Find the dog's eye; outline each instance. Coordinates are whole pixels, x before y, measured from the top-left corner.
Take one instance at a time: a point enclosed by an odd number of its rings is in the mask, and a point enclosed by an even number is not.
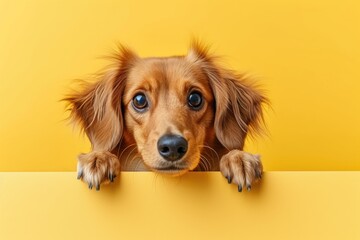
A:
[[[191,108],[195,110],[199,110],[202,106],[203,105],[203,101],[201,93],[195,91],[195,92],[190,93],[190,95],[188,97],[188,104]]]
[[[133,106],[136,110],[141,111],[145,109],[148,105],[148,102],[145,95],[142,93],[138,93],[140,94],[135,95],[132,102]]]

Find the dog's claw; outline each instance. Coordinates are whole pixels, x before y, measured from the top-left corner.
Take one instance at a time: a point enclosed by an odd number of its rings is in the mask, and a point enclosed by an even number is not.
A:
[[[229,175],[225,178],[227,178],[229,185],[232,181],[231,176]]]
[[[255,170],[256,174],[256,178],[261,179],[262,178],[262,174],[261,170],[257,169]]]
[[[114,182],[114,180],[116,176],[117,175],[115,175],[111,173],[110,172],[109,177],[110,182]]]
[[[90,182],[88,186],[90,190],[93,188],[93,184],[91,183]]]
[[[250,191],[251,189],[251,185],[247,185],[247,191]]]
[[[238,192],[242,192],[242,185],[240,183],[238,186]]]
[[[108,176],[108,178],[111,182],[112,175],[109,171]]]
[[[262,178],[260,176],[261,174],[256,168],[255,171],[255,177],[258,178]]]
[[[100,189],[100,184],[98,182],[96,185],[96,191],[99,191]]]
[[[78,173],[77,178],[78,180],[82,178],[83,176],[83,172],[81,171],[79,172]]]

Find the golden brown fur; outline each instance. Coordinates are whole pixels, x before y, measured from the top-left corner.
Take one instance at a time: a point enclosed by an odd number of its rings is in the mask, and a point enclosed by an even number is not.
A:
[[[115,64],[92,83],[86,83],[82,89],[67,96],[65,100],[69,102],[70,117],[76,123],[80,124],[92,143],[92,152],[85,154],[81,154],[78,159],[78,177],[88,183],[90,188],[94,186],[99,189],[101,183],[111,181],[121,170],[151,170],[176,176],[192,170],[220,170],[229,181],[237,185],[240,192],[245,184],[249,191],[253,182],[261,177],[262,165],[259,156],[242,151],[245,139],[249,131],[254,133],[259,132],[263,118],[262,105],[268,101],[255,86],[242,76],[220,66],[215,57],[209,54],[207,49],[194,42],[186,56],[180,56],[161,58],[141,58],[123,46],[115,56]],[[188,145],[185,155],[178,161],[167,161],[159,153],[158,140],[167,133],[183,137]],[[190,93],[199,93],[202,98],[201,109],[193,110],[187,102]],[[141,111],[134,107],[134,96],[140,93],[144,95],[148,104],[145,110]]]

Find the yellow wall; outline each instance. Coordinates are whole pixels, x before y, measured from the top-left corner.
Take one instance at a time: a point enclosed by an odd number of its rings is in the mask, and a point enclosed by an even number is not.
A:
[[[196,36],[211,44],[215,52],[224,56],[229,65],[235,69],[248,72],[260,79],[273,103],[273,111],[268,113],[267,118],[270,136],[250,143],[247,150],[262,153],[265,170],[360,170],[360,2],[356,0],[331,1],[323,0],[223,1],[193,0],[171,1],[160,0],[146,1],[32,1],[20,0],[12,1],[0,0],[0,171],[62,171],[75,170],[77,153],[88,150],[89,144],[62,121],[65,117],[63,104],[59,102],[73,78],[82,78],[107,64],[97,57],[110,53],[117,40],[132,46],[142,56],[164,56],[184,53],[191,37]]]
[[[0,173],[0,239],[7,240],[33,239],[37,240],[92,239],[96,240],[103,239],[167,239],[213,240],[222,239],[301,240],[360,240],[360,184],[360,172],[266,172],[261,185],[252,187],[251,192],[238,193],[235,185],[230,185],[222,178],[220,173],[191,173],[180,178],[166,178],[150,173],[124,173],[110,186],[105,186],[98,192],[89,190],[86,185],[77,181],[74,173],[19,173]]]

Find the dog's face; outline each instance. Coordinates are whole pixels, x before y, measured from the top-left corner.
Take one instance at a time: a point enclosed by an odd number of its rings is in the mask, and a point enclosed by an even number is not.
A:
[[[211,148],[214,152],[215,145],[227,150],[243,148],[245,138],[249,130],[258,130],[262,117],[261,103],[266,102],[266,98],[250,83],[241,75],[236,75],[231,71],[219,66],[216,62],[216,58],[208,54],[207,49],[195,44],[185,56],[161,58],[141,58],[124,47],[115,57],[115,66],[108,70],[95,83],[86,83],[84,89],[70,95],[66,99],[70,104],[71,118],[80,124],[91,141],[93,151],[119,153],[123,152],[126,147],[135,144],[145,165],[155,171],[176,175],[180,175],[197,167],[200,161],[203,148]]]
[[[185,57],[175,57],[171,58],[138,59],[129,72],[127,78],[122,100],[124,107],[125,128],[132,134],[136,142],[138,150],[145,164],[153,170],[177,175],[196,168],[200,160],[200,155],[206,134],[212,132],[214,116],[214,99],[212,90],[206,75],[195,65]]]

